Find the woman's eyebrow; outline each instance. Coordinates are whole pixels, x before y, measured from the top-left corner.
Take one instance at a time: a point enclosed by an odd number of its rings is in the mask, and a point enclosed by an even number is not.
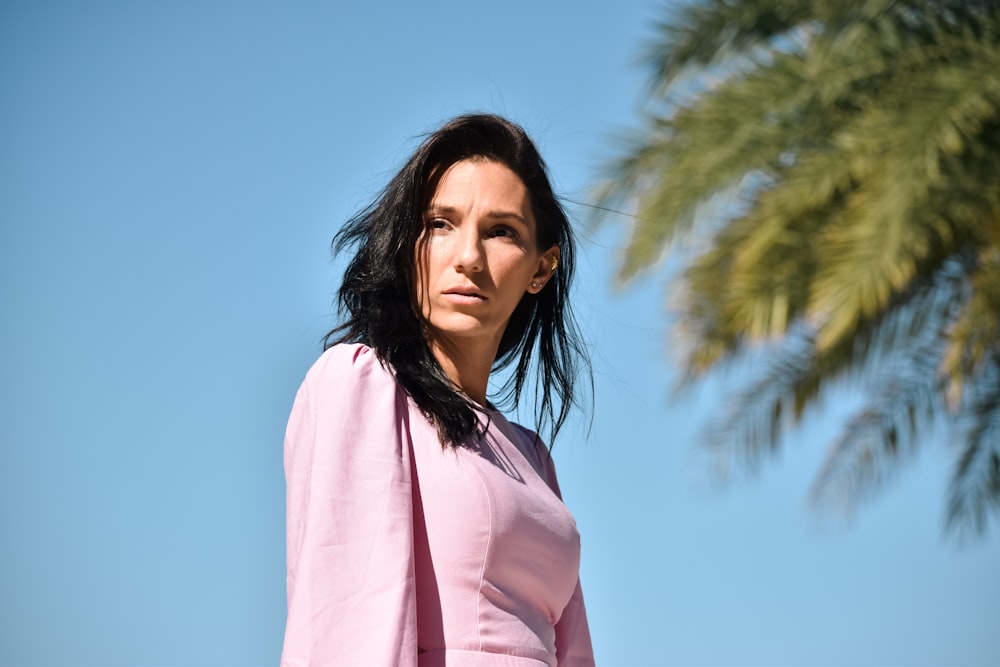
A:
[[[501,211],[492,211],[486,214],[486,217],[497,219],[514,219],[526,225],[528,224],[525,218],[521,215],[515,212]]]
[[[519,213],[512,211],[489,211],[484,216],[493,219],[513,219],[527,225],[527,220]],[[456,214],[459,210],[454,207],[446,205],[429,205],[426,210],[426,215],[441,215]]]
[[[452,214],[457,213],[457,209],[453,207],[449,206],[435,205],[429,205],[426,209],[426,214]]]

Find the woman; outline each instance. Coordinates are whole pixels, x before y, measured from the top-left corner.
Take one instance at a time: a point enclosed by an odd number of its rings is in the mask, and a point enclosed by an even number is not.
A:
[[[594,664],[578,576],[579,538],[573,519],[561,501],[551,458],[535,433],[507,421],[486,399],[490,371],[511,367],[502,393],[516,403],[526,386],[536,387],[540,420],[549,422],[554,437],[572,403],[580,350],[567,301],[574,251],[569,223],[553,193],[537,150],[521,128],[494,115],[460,116],[429,136],[371,206],[353,219],[335,240],[336,249],[357,248],[338,296],[347,321],[326,336],[327,350],[310,370],[296,398],[286,434],[285,464],[288,492],[288,614],[282,665],[449,665],[530,667]]]

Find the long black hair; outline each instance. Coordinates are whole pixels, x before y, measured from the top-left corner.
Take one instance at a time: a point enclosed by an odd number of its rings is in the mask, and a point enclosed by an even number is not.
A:
[[[475,114],[455,118],[427,137],[373,203],[351,218],[332,240],[335,253],[355,249],[338,293],[339,310],[346,320],[324,337],[324,348],[343,342],[364,343],[392,368],[399,383],[435,425],[443,444],[460,445],[477,429],[476,405],[455,389],[430,350],[423,333],[427,324],[416,301],[415,249],[424,227],[424,212],[434,192],[434,176],[463,159],[485,159],[503,164],[514,172],[526,186],[536,224],[537,246],[541,251],[558,244],[560,251],[559,268],[538,294],[526,293],[512,314],[500,342],[493,371],[515,365],[499,393],[501,402],[517,404],[529,382],[533,365],[538,428],[546,421],[550,427],[550,446],[575,401],[575,387],[581,366],[590,369],[569,304],[569,291],[574,268],[574,244],[571,226],[551,187],[544,162],[523,128],[496,115]],[[537,363],[531,363],[537,348]]]

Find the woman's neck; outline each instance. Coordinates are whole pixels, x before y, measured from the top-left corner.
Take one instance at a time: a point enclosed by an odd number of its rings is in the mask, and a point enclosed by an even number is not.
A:
[[[484,407],[488,405],[486,396],[489,377],[500,341],[483,343],[470,339],[462,339],[457,342],[442,337],[429,341],[431,351],[446,374],[458,388],[472,400]]]

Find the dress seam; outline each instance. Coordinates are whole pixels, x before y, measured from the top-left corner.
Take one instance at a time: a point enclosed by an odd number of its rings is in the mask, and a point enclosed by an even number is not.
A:
[[[476,595],[476,625],[478,644],[478,650],[482,652],[483,646],[481,622],[482,617],[483,587],[485,579],[485,574],[486,564],[489,557],[492,544],[493,532],[493,519],[492,504],[488,487],[482,477],[480,471],[473,466],[473,469],[482,488],[486,500],[488,521],[489,519],[487,542],[484,549]]]

